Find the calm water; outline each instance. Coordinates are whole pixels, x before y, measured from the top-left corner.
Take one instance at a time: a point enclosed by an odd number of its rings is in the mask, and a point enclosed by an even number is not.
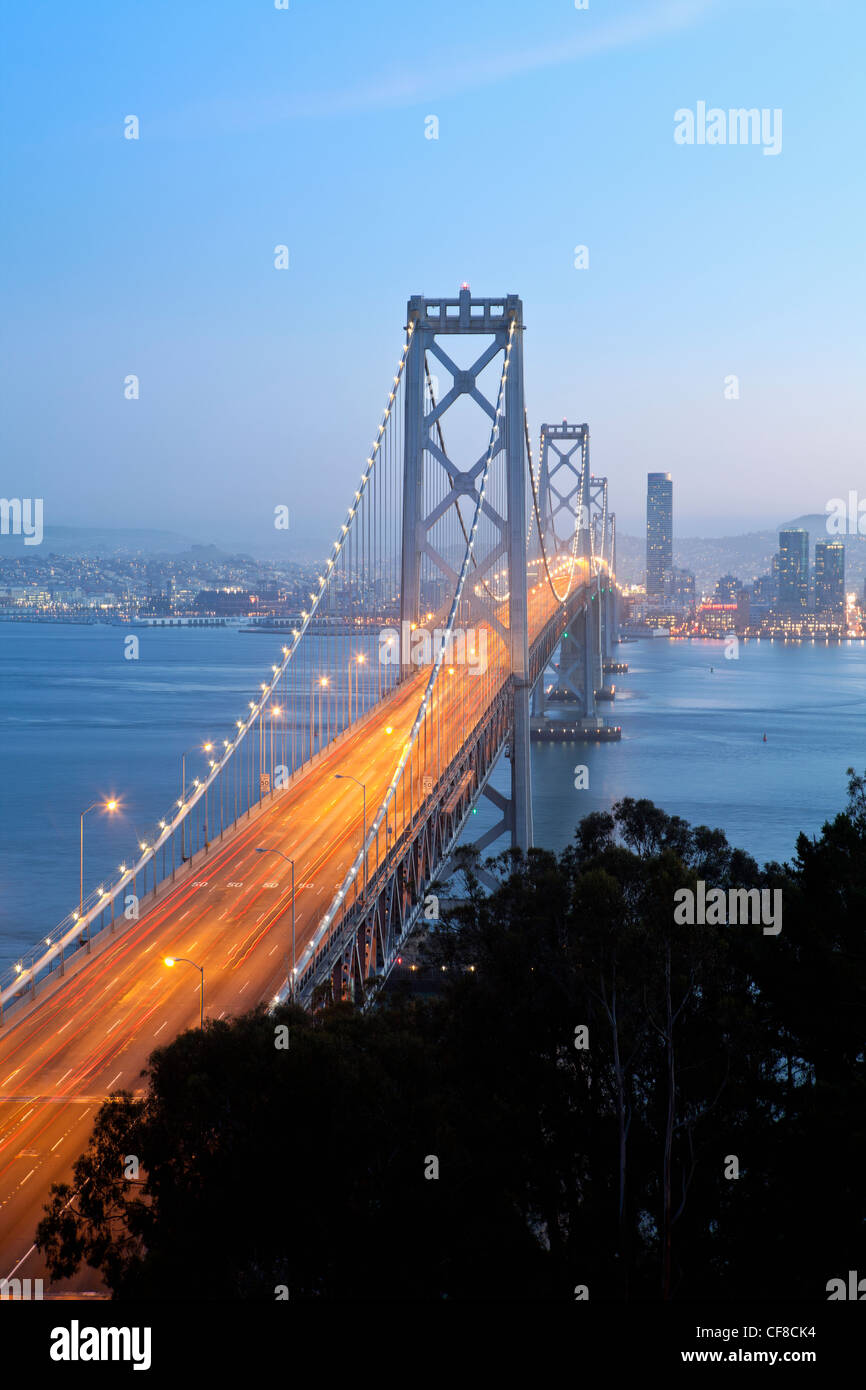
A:
[[[0,965],[5,965],[62,917],[78,900],[78,813],[95,799],[119,794],[125,806],[123,818],[92,813],[87,820],[87,882],[92,885],[123,861],[177,795],[181,753],[204,738],[224,738],[281,649],[278,634],[248,635],[229,629],[142,632],[140,661],[123,661],[123,628],[0,625]],[[760,859],[790,857],[800,828],[812,833],[845,803],[845,767],[866,768],[866,649],[858,643],[836,647],[741,643],[739,661],[724,660],[724,643],[676,643],[648,640],[619,646],[617,655],[631,665],[628,675],[618,676],[614,713],[624,727],[621,743],[533,746],[535,842],[558,849],[570,839],[579,817],[624,795],[646,796],[691,821],[717,826]],[[470,826],[475,836],[495,819],[484,801]],[[575,791],[573,769],[579,763],[589,766],[590,789]],[[494,773],[494,785],[507,790],[506,764]]]

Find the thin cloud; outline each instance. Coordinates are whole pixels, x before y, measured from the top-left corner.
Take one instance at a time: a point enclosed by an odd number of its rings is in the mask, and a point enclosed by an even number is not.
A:
[[[374,82],[336,91],[306,94],[282,105],[283,117],[322,117],[412,105],[434,97],[450,96],[540,70],[566,65],[695,26],[717,8],[719,0],[664,0],[628,15],[590,28],[588,22],[591,11],[576,16],[576,25],[582,28],[570,39],[487,57],[474,55],[471,61],[455,64],[449,60],[448,70],[432,76],[429,72],[385,75]]]
[[[596,20],[593,10],[575,13],[572,37],[492,55],[475,53],[455,62],[452,52],[442,56],[441,61],[426,61],[422,71],[381,71],[376,78],[354,86],[297,93],[290,97],[222,99],[197,105],[185,112],[185,125],[208,129],[251,130],[295,119],[323,119],[416,105],[508,81],[532,72],[566,66],[694,27],[719,8],[720,0],[641,0],[640,8],[611,20]],[[177,134],[177,119],[153,121],[150,133]]]

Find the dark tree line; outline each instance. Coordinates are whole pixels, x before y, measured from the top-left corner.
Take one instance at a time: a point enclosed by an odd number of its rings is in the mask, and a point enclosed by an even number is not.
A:
[[[425,1000],[395,993],[363,1013],[344,1003],[211,1022],[152,1054],[145,1098],[121,1094],[103,1106],[71,1186],[55,1187],[37,1236],[54,1276],[68,1275],[84,1260],[100,1269],[117,1298],[272,1298],[280,1285],[295,1299],[573,1299],[579,1285],[594,1299],[825,1298],[827,1280],[866,1266],[864,1011],[866,1007],[866,780],[849,772],[849,804],[814,840],[800,835],[792,864],[760,867],[716,830],[692,827],[646,801],[622,800],[608,813],[586,816],[565,852],[508,853],[494,862],[497,891],[483,892],[472,860],[465,865],[466,896],[426,943],[442,992]],[[682,926],[673,924],[673,893],[698,881],[726,888],[782,888],[783,930],[769,937],[757,926]],[[124,1175],[130,1154],[142,1165],[138,1182]],[[289,1047],[277,1047],[279,1026],[288,1027]]]

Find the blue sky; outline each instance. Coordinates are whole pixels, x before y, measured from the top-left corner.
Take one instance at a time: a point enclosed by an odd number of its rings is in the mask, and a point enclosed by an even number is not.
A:
[[[46,524],[157,526],[238,545],[270,533],[274,504],[290,504],[298,553],[322,554],[339,523],[374,434],[398,355],[409,294],[452,295],[465,278],[477,294],[519,293],[524,300],[526,392],[532,426],[566,416],[591,423],[594,471],[607,474],[622,531],[642,528],[646,471],[669,468],[675,479],[675,525],[680,534],[720,534],[772,525],[866,484],[863,462],[863,105],[861,76],[866,6],[854,0],[595,0],[582,12],[569,0],[401,3],[295,0],[282,12],[269,0],[87,0],[79,5],[10,0],[3,12],[4,360],[3,495],[44,497]],[[707,106],[782,108],[783,148],[774,158],[755,146],[678,146],[673,139],[675,110]],[[275,244],[290,246],[290,270],[273,269]],[[126,374],[140,376],[140,400],[123,400]],[[140,140],[123,139],[126,115],[139,116]],[[589,269],[573,268],[574,245],[589,246]],[[425,140],[425,116],[439,117],[439,140]],[[725,400],[724,380],[737,374],[741,398]]]

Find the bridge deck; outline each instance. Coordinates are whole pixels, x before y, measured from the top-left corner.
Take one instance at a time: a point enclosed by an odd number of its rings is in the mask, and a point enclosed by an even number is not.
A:
[[[10,1012],[0,1033],[0,1208],[4,1230],[0,1276],[44,1277],[44,1265],[30,1245],[50,1183],[69,1179],[72,1161],[84,1145],[100,1099],[116,1088],[139,1090],[149,1053],[198,1021],[199,975],[188,966],[165,967],[164,956],[189,956],[204,967],[205,1015],[220,1019],[272,997],[285,978],[291,954],[290,867],[276,856],[255,854],[257,844],[279,848],[296,862],[296,955],[298,959],[358,851],[362,834],[362,797],[354,781],[334,781],[335,771],[351,772],[367,784],[368,824],[381,802],[413,722],[429,672],[423,669],[388,695],[376,720],[368,717],[289,789],[276,795],[165,885],[140,921],[95,939],[93,951],[32,1003]],[[408,791],[395,805],[390,835],[380,835],[368,872],[400,835],[413,798],[423,798],[423,778],[439,778],[506,677],[497,638],[491,637],[487,672],[473,674],[464,666],[442,671],[433,724],[419,741]],[[535,641],[558,609],[544,582],[530,592],[531,636]],[[67,1285],[78,1290],[98,1287],[96,1276],[84,1270]]]

